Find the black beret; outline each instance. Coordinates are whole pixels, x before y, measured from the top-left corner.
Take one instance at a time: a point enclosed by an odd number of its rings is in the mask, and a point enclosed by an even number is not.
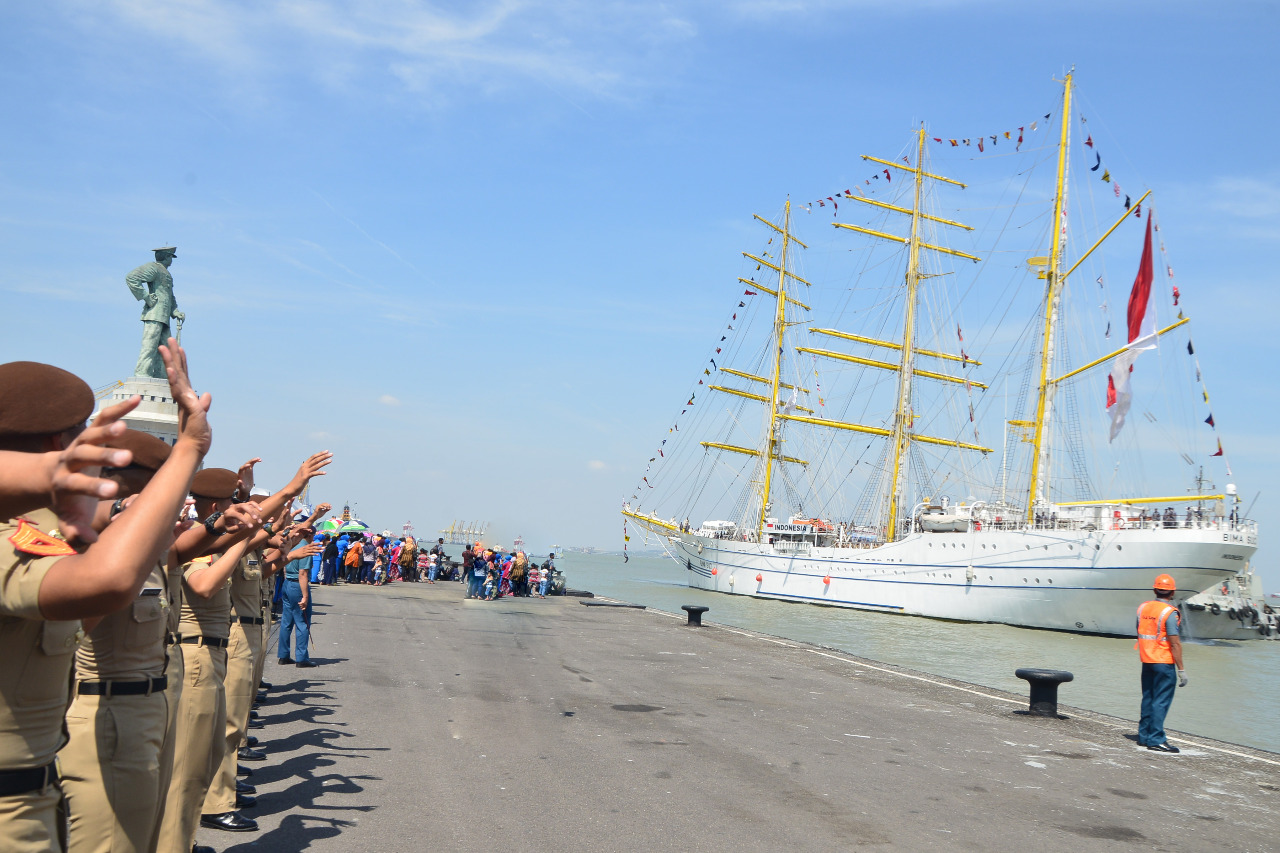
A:
[[[95,407],[94,394],[89,385],[75,375],[54,366],[28,361],[18,361],[0,365],[0,437],[20,437],[54,435],[83,424]]]
[[[133,455],[131,465],[153,471],[158,470],[168,458],[171,448],[166,442],[152,435],[127,428],[122,436],[109,440],[109,446],[120,449],[130,450]]]
[[[212,500],[218,500],[231,498],[238,488],[239,478],[237,473],[223,468],[206,468],[196,473],[191,486],[191,494],[197,497]]]

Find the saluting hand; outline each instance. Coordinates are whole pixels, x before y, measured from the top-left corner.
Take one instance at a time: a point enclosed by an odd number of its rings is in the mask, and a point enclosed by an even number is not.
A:
[[[291,484],[291,490],[299,494],[309,481],[315,477],[325,475],[323,469],[331,463],[333,456],[332,452],[322,451],[311,455],[300,467]]]
[[[256,457],[247,461],[241,465],[238,471],[239,481],[239,489],[243,497],[248,499],[255,483],[254,472],[254,466],[262,461],[260,457]]]
[[[190,383],[187,357],[184,349],[178,345],[175,338],[169,337],[167,345],[160,345],[158,349],[164,362],[173,400],[179,407],[179,441],[185,440],[194,444],[203,457],[211,447],[212,431],[207,419],[207,414],[211,404],[211,394],[197,395]]]
[[[263,522],[260,509],[256,503],[247,502],[233,505],[224,512],[222,519],[225,531],[230,534],[234,535],[246,532],[250,533],[254,532],[262,526]]]
[[[132,452],[105,446],[125,432],[125,424],[120,420],[142,401],[136,396],[104,409],[90,427],[85,429],[64,451],[46,454],[50,464],[51,506],[59,520],[59,527],[68,538],[76,538],[86,543],[96,542],[98,536],[91,524],[99,500],[114,497],[118,490],[117,483],[99,477],[101,466],[124,467],[132,461]]]

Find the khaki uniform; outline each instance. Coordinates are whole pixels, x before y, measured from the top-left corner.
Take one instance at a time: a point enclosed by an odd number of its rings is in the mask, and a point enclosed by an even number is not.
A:
[[[171,650],[172,656],[182,655],[183,683],[173,723],[173,765],[156,848],[161,853],[188,853],[192,849],[205,795],[221,762],[225,746],[224,734],[226,713],[223,679],[226,671],[226,643],[229,635],[230,581],[223,584],[208,600],[196,595],[189,587],[188,580],[195,572],[209,567],[213,558],[205,557],[184,565],[181,616],[179,624],[181,639]]]
[[[152,834],[150,849],[157,850],[159,832],[163,821],[174,762],[177,714],[183,687],[185,672],[183,656],[177,642],[180,638],[180,625],[183,596],[183,573],[190,564],[185,564],[169,570],[166,575],[167,593],[170,603],[167,615],[166,649],[167,715],[163,742],[159,760],[158,779],[159,802]]]
[[[83,634],[80,621],[45,621],[40,614],[38,599],[40,585],[52,565],[68,554],[36,555],[19,551],[10,537],[21,537],[20,519],[0,522],[0,651],[0,772],[49,767],[64,742],[63,725],[74,653]],[[65,834],[64,816],[60,812],[61,793],[56,783],[22,794],[0,797],[0,848],[7,853],[40,853],[63,849]],[[48,536],[55,533],[56,517],[43,509],[23,517],[32,528]],[[67,546],[54,543],[52,548],[43,549],[56,552]]]
[[[262,643],[260,591],[261,587],[261,554],[255,550],[243,557],[231,577],[230,593],[232,608],[225,680],[226,712],[225,736],[226,750],[204,801],[203,814],[220,814],[236,810],[236,787],[237,753],[245,740],[249,715],[257,689],[254,673]]]
[[[261,627],[261,645],[258,652],[254,677],[255,692],[263,680],[265,659],[269,648],[269,635],[271,623],[271,612],[276,574],[260,577],[261,589],[261,616],[264,620]]]
[[[160,784],[160,764],[168,714],[165,641],[170,607],[163,567],[156,565],[137,599],[127,608],[103,618],[82,643],[76,655],[76,677],[73,700],[66,717],[69,740],[58,755],[67,804],[70,830],[68,850],[72,853],[129,853],[149,850],[163,791]]]

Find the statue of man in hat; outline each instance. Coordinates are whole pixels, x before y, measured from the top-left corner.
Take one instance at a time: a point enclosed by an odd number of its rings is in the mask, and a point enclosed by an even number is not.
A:
[[[171,336],[170,319],[176,319],[180,330],[186,315],[178,310],[173,290],[173,279],[168,269],[176,255],[176,246],[166,246],[154,249],[155,261],[146,263],[131,271],[126,277],[126,284],[136,299],[143,301],[144,305],[141,318],[144,326],[142,344],[134,375],[166,379],[165,367],[157,349]]]

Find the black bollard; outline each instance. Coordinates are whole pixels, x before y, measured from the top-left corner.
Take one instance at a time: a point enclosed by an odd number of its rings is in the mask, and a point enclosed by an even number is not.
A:
[[[687,612],[688,616],[688,626],[701,627],[701,620],[702,614],[708,611],[710,607],[693,605],[683,605],[681,609]]]
[[[1073,681],[1074,677],[1071,672],[1034,668],[1020,668],[1015,671],[1016,677],[1028,681],[1030,686],[1030,699],[1029,714],[1039,716],[1057,717],[1057,691],[1060,683]]]

